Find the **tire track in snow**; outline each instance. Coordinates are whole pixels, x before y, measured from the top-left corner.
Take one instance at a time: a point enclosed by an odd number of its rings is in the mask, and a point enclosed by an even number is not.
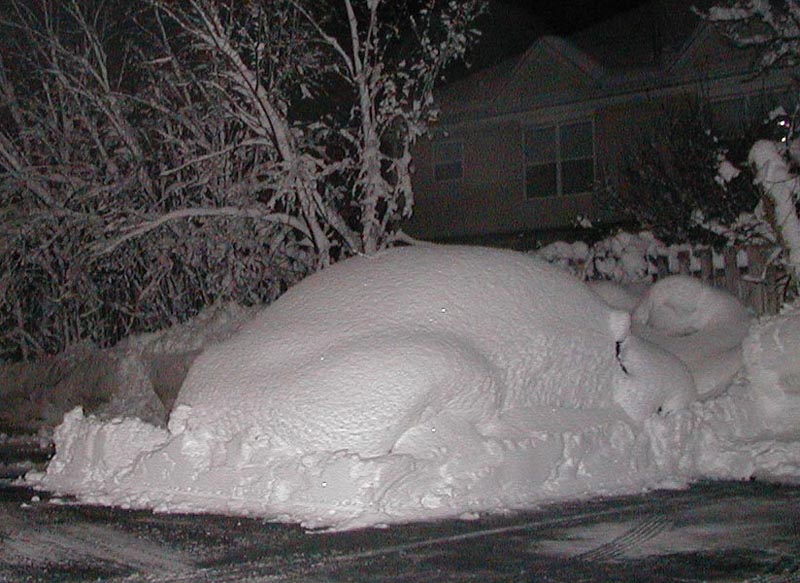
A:
[[[411,529],[406,537],[401,526],[367,537],[357,536],[354,545],[342,544],[343,533],[313,541],[315,534],[262,536],[260,530],[247,525],[240,534],[226,521],[223,531],[233,537],[244,536],[243,543],[225,548],[226,537],[218,540],[219,522],[203,535],[203,518],[192,516],[94,514],[74,510],[39,507],[20,509],[18,503],[0,504],[0,581],[4,581],[3,565],[29,565],[35,581],[45,581],[57,566],[71,564],[125,566],[111,570],[103,580],[107,583],[285,583],[319,583],[353,579],[367,564],[370,576],[359,580],[389,581],[403,573],[407,581],[437,580],[433,574],[409,568],[403,555],[442,550],[455,554],[472,553],[483,546],[482,540],[509,536],[530,538],[528,545],[565,528],[601,527],[607,534],[580,547],[581,563],[572,563],[578,556],[559,558],[560,568],[586,573],[593,561],[605,561],[610,572],[632,552],[649,540],[657,540],[674,524],[681,525],[690,515],[704,522],[719,520],[725,507],[717,508],[716,500],[723,499],[738,507],[738,497],[730,495],[731,484],[697,490],[679,491],[634,498],[623,497],[590,503],[560,504],[544,511],[462,527],[455,532],[446,528]],[[797,561],[785,559],[769,573],[729,578],[727,583],[800,583]],[[172,526],[156,531],[187,543],[197,538],[188,551],[171,550],[172,544],[141,539],[137,533],[149,532],[147,524]],[[782,497],[769,503],[793,510],[800,499]],[[28,540],[39,545],[28,551],[37,561],[27,561],[23,555]],[[9,541],[21,548],[15,556],[8,546]],[[409,572],[393,570],[405,564]],[[69,537],[78,537],[77,541],[63,541]],[[10,563],[3,555],[16,557]],[[124,525],[136,524],[133,531]],[[615,526],[611,532],[604,525]],[[102,548],[94,548],[99,540]]]
[[[311,580],[324,581],[325,574],[330,568],[333,572],[347,564],[375,560],[388,555],[418,551],[424,548],[450,545],[471,540],[553,528],[560,525],[580,523],[584,520],[618,516],[634,509],[654,511],[653,502],[628,504],[621,500],[619,505],[614,507],[559,516],[549,516],[538,519],[491,528],[479,529],[452,535],[436,536],[398,544],[380,545],[376,547],[350,552],[311,553],[302,555],[270,556],[233,565],[207,567],[192,573],[165,573],[161,576],[149,579],[147,583],[196,583],[201,581],[211,583],[238,583],[245,580],[249,583],[307,583]],[[626,540],[618,543],[619,548],[633,548],[639,543],[651,539],[673,523],[661,515],[638,523],[634,528],[598,549]],[[122,583],[130,580],[126,578],[108,580],[108,583]],[[683,506],[685,500],[679,500],[675,506]]]
[[[774,572],[761,575],[741,581],[741,583],[800,583],[800,562],[793,558],[783,561],[776,568]]]
[[[673,526],[673,521],[662,515],[655,515],[639,522],[621,535],[591,550],[576,556],[575,559],[583,561],[599,562],[616,560],[648,541],[652,539]]]
[[[788,573],[764,575],[742,581],[741,583],[800,583],[800,573],[795,572],[793,573]]]

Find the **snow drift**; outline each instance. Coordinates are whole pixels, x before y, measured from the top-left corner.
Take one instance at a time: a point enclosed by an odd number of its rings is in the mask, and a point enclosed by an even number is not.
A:
[[[545,499],[608,492],[628,492],[697,476],[703,438],[720,432],[715,421],[698,408],[691,370],[673,353],[631,333],[629,313],[612,308],[576,278],[528,255],[500,250],[425,245],[348,260],[304,280],[225,341],[207,348],[194,362],[178,396],[166,431],[132,418],[106,422],[72,411],[56,432],[57,453],[44,474],[27,477],[39,487],[74,494],[82,500],[171,511],[216,511],[254,514],[316,526],[343,528],[526,506]]]
[[[80,404],[85,411],[107,419],[123,415],[134,415],[152,424],[166,426],[168,416],[183,380],[194,359],[204,346],[227,338],[243,323],[253,317],[254,309],[228,303],[212,305],[188,321],[157,332],[140,334],[129,337],[112,347],[101,349],[88,342],[77,344],[56,355],[46,356],[31,362],[0,364],[0,429],[17,433],[46,433],[62,421],[65,414]]]

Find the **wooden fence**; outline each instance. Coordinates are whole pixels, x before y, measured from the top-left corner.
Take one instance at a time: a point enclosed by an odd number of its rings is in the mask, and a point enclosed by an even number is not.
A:
[[[657,278],[673,274],[684,274],[694,276],[715,287],[726,290],[737,297],[758,315],[776,314],[784,302],[790,299],[787,273],[772,261],[775,248],[760,246],[752,246],[739,249],[729,248],[720,253],[714,252],[710,249],[700,249],[680,251],[672,255],[672,260],[667,256],[656,257]]]

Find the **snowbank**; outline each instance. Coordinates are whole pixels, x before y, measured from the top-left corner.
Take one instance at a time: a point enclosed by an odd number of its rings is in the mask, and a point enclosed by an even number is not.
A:
[[[776,442],[769,429],[769,412],[742,386],[739,393],[699,403],[690,367],[653,340],[632,335],[628,312],[612,308],[576,278],[527,254],[478,248],[422,246],[348,260],[304,280],[225,341],[207,348],[193,363],[165,430],[132,418],[106,422],[73,410],[56,433],[57,453],[44,474],[29,474],[29,483],[94,502],[170,511],[225,512],[252,514],[316,526],[343,528],[525,507],[543,500],[606,493],[624,493],[704,477],[743,477],[757,473],[783,478],[800,475],[797,441]],[[693,331],[694,335],[729,323],[723,311]],[[649,295],[648,313],[655,314],[669,304]],[[635,324],[644,330],[649,318]]]
[[[534,252],[537,256],[553,264],[558,265],[582,279],[595,280],[609,280],[626,284],[652,281],[653,275],[658,274],[659,269],[657,263],[660,258],[667,258],[671,264],[676,264],[678,252],[688,250],[687,246],[668,246],[656,238],[652,233],[645,231],[635,234],[621,231],[590,246],[583,242],[568,243],[561,241],[554,242]]]
[[[744,343],[744,361],[753,396],[765,410],[765,414],[771,421],[771,430],[778,434],[784,433],[795,439],[800,439],[800,306],[796,306],[780,315],[763,319],[756,324]]]
[[[80,405],[87,411],[106,419],[124,415],[136,416],[156,425],[165,425],[177,393],[195,357],[206,344],[226,338],[252,315],[253,309],[230,304],[212,306],[189,321],[155,333],[132,336],[111,348],[101,350],[89,343],[76,344],[61,354],[44,357],[36,361],[0,365],[0,398],[4,404],[0,411],[0,427],[20,433],[35,433],[41,430],[48,431],[62,422],[65,413]]]

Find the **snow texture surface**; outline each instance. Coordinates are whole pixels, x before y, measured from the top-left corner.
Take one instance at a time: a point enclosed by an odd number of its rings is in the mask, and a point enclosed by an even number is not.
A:
[[[738,392],[699,402],[694,377],[702,372],[699,364],[683,361],[668,345],[677,338],[711,342],[720,329],[744,331],[750,320],[727,303],[731,298],[694,292],[692,282],[677,280],[647,294],[634,312],[640,336],[631,332],[631,314],[611,306],[576,278],[530,255],[488,248],[422,246],[397,249],[345,261],[302,281],[227,340],[209,347],[195,360],[177,398],[167,430],[131,418],[106,422],[72,411],[56,432],[57,453],[44,474],[28,474],[28,482],[91,502],[176,511],[248,513],[318,527],[344,528],[527,507],[540,501],[680,484],[702,476],[747,477],[754,474],[785,479],[800,476],[798,441],[770,433],[768,400],[774,366],[759,353],[766,343],[754,336],[747,369],[762,372],[764,400],[752,395],[746,382],[732,384]],[[779,376],[786,387],[781,398],[797,398],[792,357],[800,346],[790,346]],[[722,376],[731,379],[741,363],[741,351]]]
[[[633,311],[634,330],[635,334],[652,342],[678,356],[691,372],[699,396],[706,398],[718,395],[726,389],[742,366],[742,343],[750,328],[752,317],[739,300],[725,291],[713,288],[690,276],[676,275],[658,281],[643,296]]]

